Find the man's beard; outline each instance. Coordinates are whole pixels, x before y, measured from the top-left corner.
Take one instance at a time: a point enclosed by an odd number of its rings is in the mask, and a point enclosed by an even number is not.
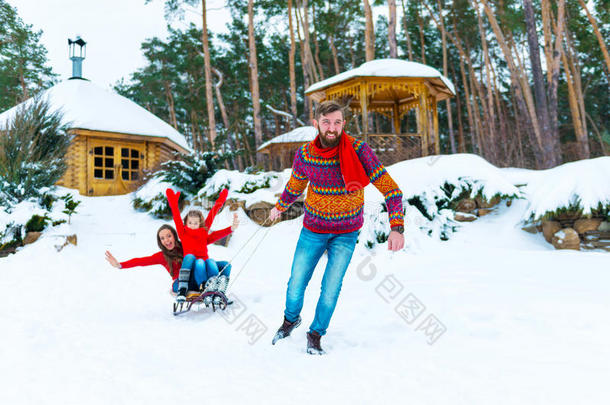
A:
[[[340,133],[333,131],[327,131],[323,133],[319,131],[321,145],[325,148],[332,148],[338,145],[340,141],[341,135]],[[334,139],[327,139],[327,134],[331,134],[335,135]]]

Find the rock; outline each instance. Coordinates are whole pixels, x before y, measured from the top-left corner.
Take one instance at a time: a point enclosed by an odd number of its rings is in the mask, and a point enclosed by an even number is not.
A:
[[[76,247],[77,243],[77,235],[75,234],[71,235],[67,235],[64,240],[63,244],[55,245],[55,247],[58,252],[62,250],[63,248],[69,244],[75,245]]]
[[[509,207],[512,205],[512,200],[510,199],[509,198],[506,202],[506,206]]]
[[[550,221],[546,220],[542,222],[542,231],[545,239],[548,243],[552,243],[552,239],[554,234],[561,229],[561,225],[559,222],[555,221]]]
[[[493,209],[481,208],[479,208],[477,212],[477,213],[479,217],[487,215],[492,212],[493,212]]]
[[[475,200],[477,207],[487,209],[492,207],[496,205],[500,202],[501,198],[498,196],[493,197],[491,200],[487,201],[486,197],[478,196],[475,199]]]
[[[42,232],[27,232],[25,237],[23,241],[23,244],[26,245],[33,243],[37,240],[39,239],[39,238],[42,234]]]
[[[529,233],[534,234],[538,233],[539,232],[538,225],[534,223],[533,224],[529,224],[522,227],[521,229]]]
[[[598,231],[605,232],[610,232],[610,222],[608,221],[605,221],[601,222],[598,228]]]
[[[470,198],[466,198],[458,202],[455,210],[464,213],[468,213],[472,211],[476,208],[476,201]]]
[[[551,242],[556,249],[567,249],[580,250],[580,239],[578,233],[572,228],[565,228],[558,231],[554,234]]]
[[[270,211],[275,205],[264,201],[260,201],[251,205],[245,209],[245,211],[249,218],[255,222],[260,225],[270,226],[272,222],[266,222],[268,218]]]
[[[596,231],[602,222],[602,218],[591,218],[589,219],[583,218],[575,221],[573,227],[579,235],[581,235],[588,231]]]
[[[454,218],[456,221],[463,222],[471,222],[477,219],[477,216],[469,213],[461,212],[456,212]]]
[[[230,234],[225,237],[214,242],[213,244],[221,246],[227,247],[231,238],[233,234]]]
[[[241,200],[233,198],[229,198],[231,199],[227,199],[226,204],[229,208],[230,211],[236,211],[240,208],[244,209],[245,211],[245,200]]]

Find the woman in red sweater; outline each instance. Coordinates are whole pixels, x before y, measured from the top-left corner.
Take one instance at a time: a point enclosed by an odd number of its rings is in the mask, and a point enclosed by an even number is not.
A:
[[[123,269],[141,266],[162,265],[167,270],[173,281],[172,290],[178,293],[178,278],[183,258],[183,248],[178,236],[177,231],[171,226],[166,224],[161,226],[157,232],[157,241],[160,251],[150,256],[135,258],[126,261],[120,262],[108,251],[105,252],[106,259],[114,268]],[[189,279],[189,289],[194,290],[198,290],[201,283],[207,280],[195,280],[200,276],[204,276],[198,274],[196,278],[194,272]],[[232,265],[225,261],[215,262],[219,268],[223,269],[223,274],[229,277]]]

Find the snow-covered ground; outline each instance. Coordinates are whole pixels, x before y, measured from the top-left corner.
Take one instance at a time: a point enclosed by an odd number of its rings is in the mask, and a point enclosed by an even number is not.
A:
[[[328,354],[319,358],[305,354],[305,332],[312,321],[325,261],[323,257],[309,286],[302,315],[304,323],[288,338],[272,347],[271,338],[282,320],[285,290],[302,218],[260,229],[241,212],[242,224],[227,247],[211,246],[211,257],[234,261],[230,293],[237,302],[229,312],[213,314],[203,310],[175,318],[171,312],[170,278],[162,266],[116,270],[103,259],[106,248],[120,260],[157,253],[155,232],[163,222],[131,209],[129,196],[83,198],[71,225],[64,224],[43,234],[39,241],[0,261],[0,326],[0,404],[96,404],[241,403],[458,404],[608,404],[610,399],[607,383],[610,373],[610,294],[610,254],[601,252],[556,251],[542,237],[521,231],[520,222],[528,208],[528,200],[517,200],[472,223],[467,223],[446,242],[431,239],[391,255],[383,244],[369,250],[359,243],[345,279],[337,309],[322,343]],[[68,246],[58,253],[54,247],[65,233],[77,233],[79,246]],[[229,224],[231,216],[227,209],[216,218],[215,229]],[[514,172],[520,180],[528,177],[528,172]]]

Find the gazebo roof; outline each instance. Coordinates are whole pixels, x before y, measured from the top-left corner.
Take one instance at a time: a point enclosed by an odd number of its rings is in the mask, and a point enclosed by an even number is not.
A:
[[[356,68],[339,74],[314,84],[304,92],[314,100],[319,101],[326,98],[326,89],[351,80],[359,78],[393,78],[397,79],[402,78],[425,78],[435,89],[438,93],[437,99],[444,99],[455,95],[455,88],[452,82],[440,73],[437,69],[420,63],[396,59],[380,59],[367,62]]]
[[[47,99],[52,111],[62,111],[65,122],[70,123],[70,128],[128,134],[162,138],[167,138],[175,144],[186,150],[191,150],[187,143],[186,138],[169,124],[134,102],[112,91],[101,88],[86,79],[73,79],[61,82],[41,93],[41,97]],[[4,126],[14,115],[20,107],[32,102],[32,97],[24,102],[0,114],[0,127]]]
[[[286,143],[301,143],[308,142],[314,140],[317,134],[317,129],[312,126],[303,126],[295,129],[291,131],[277,136],[269,140],[262,144],[257,150],[259,152],[273,144]]]

